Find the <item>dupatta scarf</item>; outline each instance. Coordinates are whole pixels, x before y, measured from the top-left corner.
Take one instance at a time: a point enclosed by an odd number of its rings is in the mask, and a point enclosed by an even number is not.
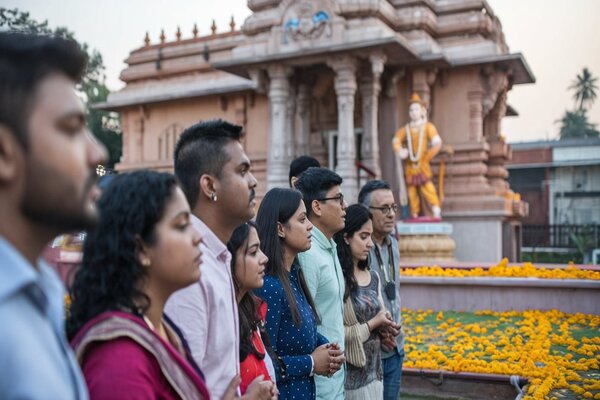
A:
[[[151,354],[159,364],[162,374],[179,396],[183,399],[210,399],[209,393],[200,374],[185,357],[186,351],[181,338],[175,329],[167,324],[167,329],[170,337],[175,337],[179,340],[175,345],[178,349],[165,341],[147,326],[141,318],[125,312],[113,311],[102,313],[84,325],[71,342],[78,361],[82,365],[86,352],[90,345],[96,342],[108,341],[125,337],[131,339]]]

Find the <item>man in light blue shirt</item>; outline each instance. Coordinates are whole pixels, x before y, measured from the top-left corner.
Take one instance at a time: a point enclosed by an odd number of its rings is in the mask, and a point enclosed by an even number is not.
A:
[[[64,336],[64,288],[55,273],[38,259],[45,245],[58,234],[88,228],[98,218],[93,202],[99,193],[95,183],[95,167],[106,159],[106,150],[93,140],[85,124],[85,111],[74,87],[85,71],[86,57],[74,41],[38,35],[0,32],[0,322],[0,398],[9,399],[87,399],[87,390],[73,354]]]
[[[312,230],[312,244],[309,250],[298,255],[308,288],[312,296],[320,318],[320,323],[316,329],[332,343],[337,343],[341,350],[345,350],[344,339],[345,335],[343,317],[345,283],[343,274],[336,251],[336,243],[332,240],[333,235],[344,227],[346,206],[341,189],[342,178],[334,172],[325,168],[311,167],[304,172],[296,182],[296,188],[302,192],[307,211],[308,218],[314,226]],[[330,377],[315,376],[317,398],[325,400],[344,399],[345,368],[341,368]]]

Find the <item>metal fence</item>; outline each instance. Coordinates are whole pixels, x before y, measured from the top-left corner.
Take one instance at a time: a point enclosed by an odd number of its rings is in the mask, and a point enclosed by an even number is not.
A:
[[[522,246],[530,248],[564,248],[576,249],[581,246],[589,249],[600,248],[600,225],[522,225]]]

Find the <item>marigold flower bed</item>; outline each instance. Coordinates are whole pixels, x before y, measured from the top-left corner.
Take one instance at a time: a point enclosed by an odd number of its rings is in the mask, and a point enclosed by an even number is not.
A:
[[[471,269],[463,268],[443,268],[439,266],[424,266],[416,268],[402,268],[401,275],[408,276],[425,276],[448,277],[531,277],[547,279],[575,279],[600,280],[600,271],[587,270],[581,269],[570,263],[566,268],[545,268],[540,266],[536,266],[531,263],[525,263],[521,265],[510,266],[508,260],[505,258],[498,264],[489,268],[483,268],[479,267]]]
[[[406,355],[404,366],[411,368],[511,375],[519,375],[530,379],[525,399],[560,399],[575,398],[600,399],[600,316],[581,314],[567,314],[555,310],[550,311],[500,312],[482,311],[473,313],[461,312],[440,312],[402,309],[406,342],[405,347]]]

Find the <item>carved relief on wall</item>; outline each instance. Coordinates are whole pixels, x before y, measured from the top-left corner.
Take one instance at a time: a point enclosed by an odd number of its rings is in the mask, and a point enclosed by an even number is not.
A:
[[[179,137],[183,130],[183,128],[179,123],[175,123],[170,125],[161,132],[158,136],[158,160],[171,160],[173,156],[175,145]]]
[[[332,12],[319,1],[303,1],[289,7],[284,16],[283,21],[283,28],[284,32],[283,39],[283,43],[286,44],[290,41],[299,41],[305,39],[316,39],[322,36],[326,37],[330,37],[332,33]]]

